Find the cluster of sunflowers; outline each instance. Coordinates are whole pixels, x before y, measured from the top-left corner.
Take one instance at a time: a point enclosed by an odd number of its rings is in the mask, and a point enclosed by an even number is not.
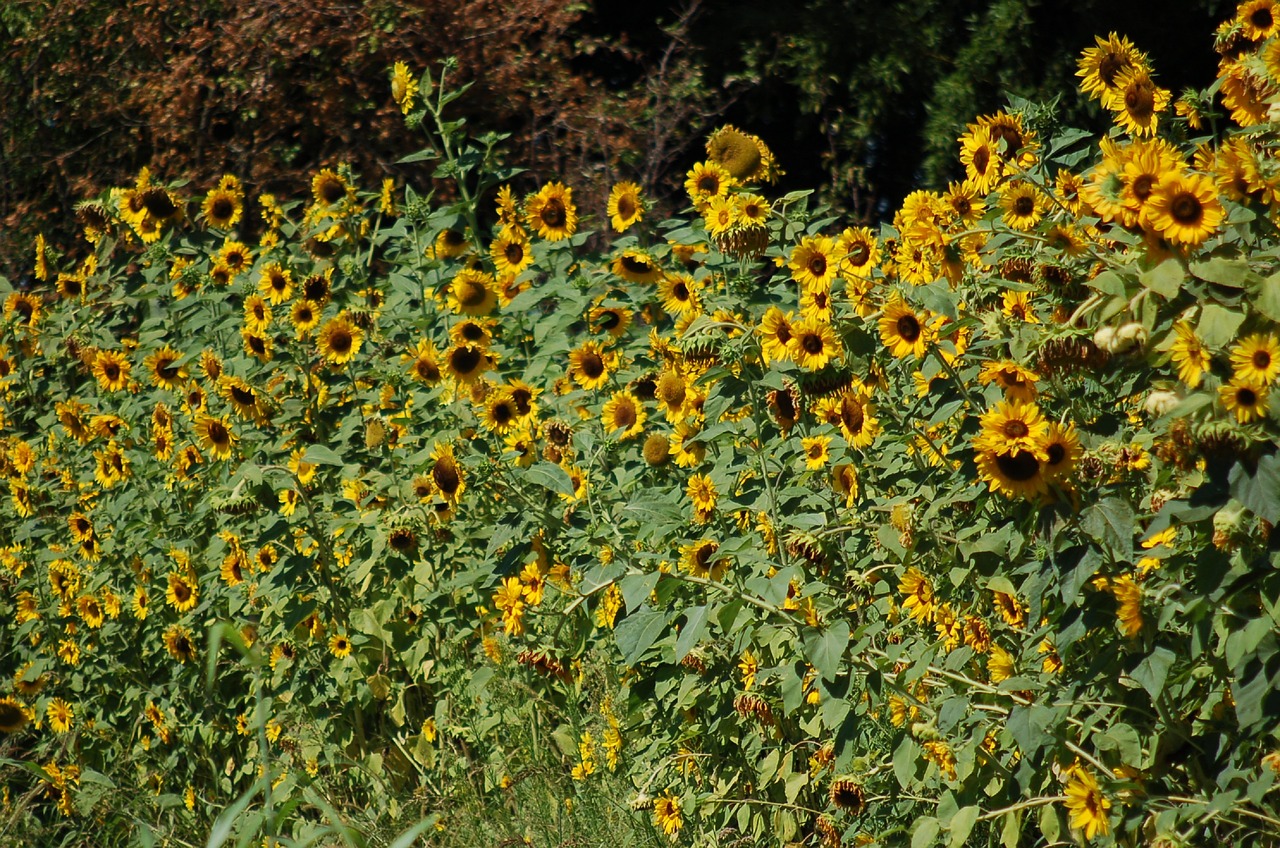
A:
[[[1141,52],[1114,34],[1083,52],[1080,87],[1116,117],[1096,147],[1080,132],[1041,142],[1042,129],[1016,110],[979,118],[958,141],[965,180],[908,196],[889,227],[841,226],[803,192],[769,198],[781,170],[764,141],[733,126],[715,131],[685,182],[691,214],[654,225],[641,187],[618,183],[599,217],[613,244],[594,254],[571,188],[553,181],[519,197],[512,181],[443,114],[450,92],[397,64],[391,94],[412,126],[430,127],[454,203],[384,183],[368,192],[345,166],[319,171],[304,202],[248,196],[230,174],[197,199],[143,171],[133,185],[79,205],[85,241],[68,257],[37,241],[34,288],[4,299],[0,468],[8,488],[0,561],[5,647],[0,655],[0,752],[42,764],[40,773],[0,765],[5,819],[34,833],[110,815],[110,786],[152,788],[164,827],[190,834],[261,778],[282,794],[319,783],[375,804],[418,787],[422,811],[448,814],[447,782],[483,774],[498,803],[530,754],[507,741],[512,715],[484,695],[495,674],[514,679],[554,724],[572,792],[621,778],[664,840],[708,831],[782,844],[932,844],[1061,842],[1064,835],[1172,845],[1277,833],[1271,668],[1279,651],[1275,621],[1280,417],[1268,394],[1280,376],[1279,171],[1267,112],[1279,86],[1276,3],[1250,0],[1218,34],[1222,102],[1234,129],[1196,136],[1216,115],[1208,92],[1184,93],[1174,110]],[[301,840],[319,817],[304,804],[285,834]]]

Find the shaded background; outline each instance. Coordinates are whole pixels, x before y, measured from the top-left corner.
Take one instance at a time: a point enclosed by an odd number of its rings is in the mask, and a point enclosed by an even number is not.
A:
[[[475,86],[452,107],[478,130],[508,132],[507,161],[530,169],[522,189],[555,177],[571,182],[583,208],[602,210],[610,183],[633,178],[672,208],[682,204],[679,185],[708,131],[727,120],[766,139],[788,173],[782,189],[818,187],[825,199],[857,220],[883,219],[915,187],[942,187],[959,173],[955,141],[967,121],[1000,108],[1010,94],[1050,103],[1063,123],[1101,130],[1109,121],[1077,93],[1074,72],[1080,51],[1111,30],[1128,35],[1150,58],[1163,88],[1207,87],[1214,75],[1213,29],[1236,5],[1215,0],[1161,3],[1064,0],[721,1],[387,0],[232,0],[8,0],[0,5],[0,29],[9,48],[0,55],[0,272],[17,279],[29,274],[33,234],[43,229],[55,243],[69,244],[74,202],[128,181],[146,164],[163,180],[189,179],[192,193],[201,193],[224,172],[237,173],[251,191],[303,196],[315,169],[347,160],[373,189],[385,175],[424,184],[427,171],[393,163],[421,145],[390,100],[388,70],[398,60],[419,71],[452,54],[460,58],[459,80]]]

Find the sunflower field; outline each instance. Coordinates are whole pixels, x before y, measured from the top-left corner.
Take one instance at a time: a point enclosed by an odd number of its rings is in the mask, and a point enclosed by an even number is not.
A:
[[[907,196],[889,224],[854,227],[803,192],[773,191],[785,165],[750,131],[722,126],[687,172],[685,214],[659,221],[637,183],[617,183],[604,209],[580,208],[570,186],[499,166],[500,135],[473,136],[451,110],[450,67],[390,69],[389,95],[426,145],[404,161],[435,165],[430,188],[367,180],[344,165],[318,171],[301,200],[247,192],[234,174],[202,189],[150,174],[79,205],[79,244],[35,243],[35,289],[18,290],[1,278],[0,413],[0,834],[15,845],[580,845],[549,826],[595,810],[615,844],[730,846],[1280,845],[1280,400],[1280,158],[1280,5],[1249,0],[1214,35],[1221,71],[1206,89],[1172,94],[1128,38],[1102,35],[1079,56],[1080,91],[1115,116],[1105,137],[1057,127],[1049,111],[1021,101],[969,124],[956,149],[965,180]],[[463,819],[465,805],[509,811],[538,794],[544,831]]]

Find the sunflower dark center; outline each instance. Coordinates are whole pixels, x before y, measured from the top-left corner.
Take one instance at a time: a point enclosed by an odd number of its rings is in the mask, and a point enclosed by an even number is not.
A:
[[[1034,455],[1028,452],[1020,451],[1012,454],[1001,453],[996,455],[996,464],[1001,473],[1007,478],[1016,482],[1024,482],[1032,479],[1040,472],[1040,464]]]
[[[450,355],[450,363],[453,371],[459,374],[468,375],[475,371],[480,365],[482,353],[479,349],[469,346],[454,349]]]
[[[790,392],[776,392],[774,400],[775,406],[780,417],[789,420],[793,420],[797,417],[795,404]]]
[[[1021,217],[1026,217],[1032,215],[1035,209],[1034,199],[1027,195],[1022,195],[1015,199],[1013,206],[1013,210],[1015,214]]]
[[[269,278],[269,287],[276,293],[282,292],[288,287],[288,280],[281,272],[273,272]]]
[[[690,298],[690,292],[686,284],[682,281],[677,283],[673,288],[673,293],[676,299],[680,301],[688,301]]]
[[[697,182],[697,187],[699,191],[709,194],[714,194],[718,193],[719,187],[719,178],[714,174],[704,174]]]
[[[348,353],[351,349],[353,345],[353,338],[350,332],[343,328],[339,327],[330,335],[329,342],[329,347],[336,353],[340,355]]]
[[[323,300],[328,294],[328,283],[325,277],[321,275],[313,275],[304,282],[304,299],[317,302]]]
[[[1112,52],[1107,54],[1101,59],[1098,69],[1099,77],[1108,88],[1113,87],[1116,77],[1129,66],[1129,62],[1120,54]]]
[[[896,327],[898,335],[905,341],[909,343],[915,342],[920,337],[920,324],[914,315],[903,315],[896,321]]]
[[[562,202],[557,198],[552,198],[546,202],[540,213],[540,218],[545,225],[552,228],[556,228],[564,226],[567,217],[565,208]]]
[[[1271,355],[1265,350],[1257,350],[1252,357],[1252,363],[1255,369],[1261,370],[1265,370],[1270,367],[1272,359]]]
[[[104,375],[108,378],[108,380],[113,382],[119,378],[120,370],[117,364],[109,362],[104,365],[103,370]]]
[[[616,328],[621,322],[621,318],[619,314],[612,311],[603,313],[600,317],[600,328],[607,331]]]
[[[229,443],[229,433],[225,426],[220,422],[214,421],[209,425],[208,430],[209,439],[214,445],[221,446]]]
[[[234,210],[234,204],[229,198],[223,197],[217,197],[211,205],[211,217],[217,220],[226,220],[232,217]]]
[[[1024,140],[1022,134],[1014,127],[1001,124],[991,125],[990,132],[993,139],[997,144],[1001,141],[1006,142],[1009,153],[1014,153],[1024,146]]]
[[[614,411],[614,421],[617,426],[623,428],[629,428],[635,424],[637,416],[635,407],[630,401],[625,401],[617,406]]]
[[[464,307],[477,307],[483,304],[488,294],[488,290],[481,282],[473,280],[466,280],[463,285],[459,301]]]
[[[644,260],[625,255],[620,259],[621,264],[628,272],[636,274],[647,274],[653,270],[653,266]]]
[[[491,416],[495,423],[503,426],[513,420],[515,416],[515,412],[512,406],[509,402],[503,402],[495,405],[491,411]]]
[[[618,216],[625,220],[630,218],[636,213],[636,208],[631,198],[624,196],[619,198],[617,205]]]
[[[1135,179],[1133,183],[1133,192],[1139,201],[1145,202],[1152,192],[1156,182],[1155,176],[1150,174],[1142,174]]]
[[[595,379],[604,374],[605,369],[603,360],[599,355],[589,351],[580,358],[580,369],[583,374],[591,379]]]
[[[1270,8],[1264,6],[1254,11],[1250,16],[1250,21],[1253,26],[1260,30],[1269,30],[1273,24],[1273,16]]]
[[[152,189],[145,192],[142,197],[142,204],[154,218],[167,218],[176,212],[176,207],[164,189]]]
[[[320,194],[326,203],[332,205],[342,199],[346,193],[346,189],[343,183],[337,179],[331,178],[326,180],[321,184]]]
[[[438,489],[447,496],[451,496],[457,492],[461,482],[458,470],[451,460],[442,460],[437,462],[432,471],[432,477]]]
[[[865,413],[862,405],[852,398],[846,397],[842,402],[840,412],[841,423],[850,433],[857,434],[862,431],[865,421]]]
[[[192,593],[189,587],[182,581],[175,581],[173,588],[175,598],[181,603],[183,603],[190,599]]]
[[[849,261],[856,267],[860,267],[868,261],[870,254],[870,250],[868,245],[861,243],[853,248],[848,254]]]
[[[245,406],[251,406],[256,404],[256,396],[251,389],[242,388],[237,386],[233,386],[230,393],[233,399],[238,405]]]
[[[256,335],[248,335],[246,338],[250,350],[256,355],[260,356],[265,355],[267,349],[266,345],[266,341],[264,337]]]
[[[990,150],[985,144],[975,150],[973,156],[973,166],[976,173],[980,175],[985,173],[990,163]]]
[[[433,360],[424,357],[416,360],[415,365],[415,373],[422,379],[429,382],[434,382],[440,378],[440,372],[438,367]]]
[[[179,374],[179,370],[174,364],[174,360],[163,360],[157,363],[156,373],[164,380],[174,380]]]
[[[717,546],[710,544],[704,544],[697,549],[695,553],[695,561],[700,568],[705,568],[708,562],[717,549]]]
[[[1239,387],[1236,393],[1236,400],[1238,405],[1244,407],[1252,407],[1257,405],[1258,401],[1257,393],[1252,389],[1248,387]]]
[[[512,391],[511,398],[519,415],[525,415],[529,414],[531,410],[532,394],[530,390],[523,388],[518,388]]]
[[[1126,109],[1133,117],[1145,120],[1153,114],[1155,107],[1154,86],[1150,83],[1138,83],[1128,87],[1124,98]]]
[[[825,257],[821,254],[815,254],[809,260],[807,264],[808,271],[814,276],[819,277],[823,276],[826,272],[827,268],[827,262]]]
[[[507,262],[512,265],[517,265],[523,261],[525,253],[523,246],[518,242],[513,241],[508,243],[504,250],[504,256]]]
[[[1029,429],[1026,423],[1020,420],[1015,419],[1007,422],[1003,429],[1005,435],[1009,438],[1013,439],[1024,438],[1029,435]]]
[[[1177,223],[1190,226],[1198,225],[1203,220],[1203,207],[1199,199],[1193,194],[1184,192],[1177,195],[1170,205],[1170,214]]]
[[[803,335],[801,342],[801,346],[808,354],[815,355],[822,353],[824,346],[822,336],[813,333]]]
[[[1066,455],[1066,449],[1064,445],[1055,442],[1048,447],[1047,454],[1047,464],[1052,467],[1057,465],[1065,459]]]

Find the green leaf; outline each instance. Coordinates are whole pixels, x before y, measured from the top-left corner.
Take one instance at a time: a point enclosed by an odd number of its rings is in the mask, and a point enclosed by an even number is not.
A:
[[[1238,288],[1244,287],[1247,283],[1251,274],[1250,264],[1245,260],[1216,257],[1206,260],[1195,261],[1189,264],[1188,269],[1194,276],[1202,280],[1221,285]]]
[[[566,471],[559,466],[549,462],[539,462],[526,470],[523,475],[531,482],[556,493],[571,496],[574,492],[573,482]]]
[[[440,818],[440,814],[432,814],[414,825],[399,836],[395,841],[390,844],[389,848],[413,848],[420,836],[436,825]]]
[[[1230,491],[1231,495],[1259,517],[1274,524],[1280,524],[1280,455],[1271,454],[1259,460],[1255,471],[1252,475],[1248,473],[1242,464],[1238,463],[1232,468],[1229,477]]]
[[[1081,525],[1086,534],[1108,548],[1118,560],[1126,562],[1133,561],[1133,538],[1136,526],[1134,513],[1126,501],[1118,497],[1111,497],[1089,507],[1084,512]]]
[[[645,608],[629,615],[616,625],[614,635],[619,649],[622,653],[624,664],[630,666],[634,665],[662,634],[667,628],[667,618],[665,613],[657,610]]]
[[[851,631],[847,622],[840,620],[834,622],[823,631],[812,631],[805,636],[804,645],[806,659],[812,664],[824,680],[830,681],[834,680],[839,671],[840,663],[847,648]]]
[[[621,580],[618,585],[627,609],[633,611],[639,609],[644,602],[649,596],[661,577],[660,572],[654,571],[645,573],[629,575]]]
[[[950,837],[948,843],[949,848],[958,848],[965,844],[976,822],[981,809],[976,805],[969,805],[961,808],[945,823],[950,832]]]
[[[893,756],[892,763],[894,775],[903,789],[907,788],[914,779],[918,762],[918,755],[916,743],[910,736],[904,736]]]
[[[1146,287],[1168,299],[1172,299],[1178,295],[1186,278],[1185,272],[1178,260],[1171,258],[1165,260],[1154,268],[1140,275],[1139,280]]]
[[[677,663],[684,658],[708,632],[709,607],[702,605],[685,611],[686,621],[684,626],[681,630],[675,648]]]
[[[1021,820],[1018,812],[1010,812],[1003,816],[1003,825],[1001,831],[1001,843],[1004,848],[1017,848],[1021,840]]]
[[[1264,315],[1274,321],[1280,322],[1280,272],[1270,276],[1263,280],[1254,303],[1255,307]]]
[[[431,148],[427,148],[404,157],[397,161],[397,164],[409,164],[424,161],[429,161],[438,158],[438,152]]]
[[[341,466],[345,464],[345,460],[341,456],[331,449],[323,445],[316,444],[308,447],[303,457],[303,461],[311,464]]]
[[[911,842],[911,848],[929,848],[934,845],[942,827],[935,817],[921,817],[916,823]]]
[[[1208,348],[1221,348],[1234,340],[1245,316],[1239,311],[1231,310],[1217,304],[1210,303],[1203,306],[1197,328],[1197,333]]]
[[[1125,298],[1126,294],[1125,282],[1119,274],[1113,271],[1107,271],[1098,275],[1086,283],[1089,287],[1112,297]]]
[[[1176,659],[1176,654],[1170,649],[1158,646],[1134,670],[1131,675],[1151,696],[1153,700],[1158,698],[1163,690],[1169,671]]]

